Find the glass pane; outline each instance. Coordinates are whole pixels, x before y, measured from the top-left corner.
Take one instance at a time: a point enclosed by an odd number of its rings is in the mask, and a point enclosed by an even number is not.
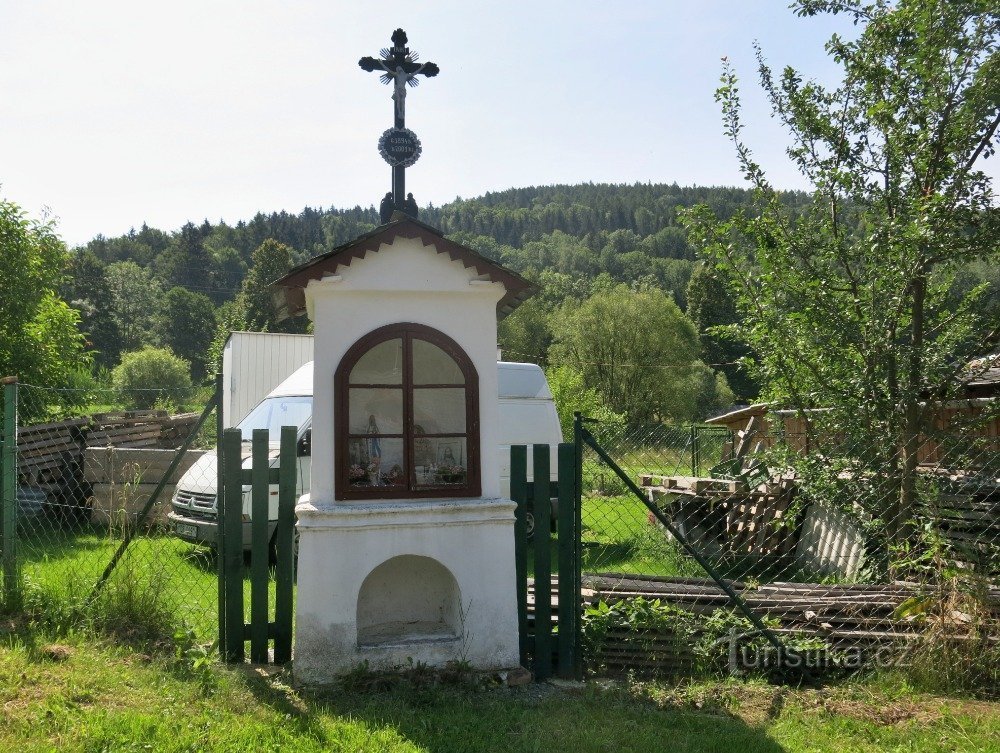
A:
[[[414,423],[421,428],[425,434],[451,433],[466,433],[466,405],[464,388],[427,388],[413,390]]]
[[[349,393],[349,433],[354,434],[403,434],[403,408],[402,389],[384,388],[350,388]]]
[[[244,441],[250,441],[253,429],[266,429],[270,432],[269,441],[277,443],[280,439],[280,427],[285,426],[303,427],[311,418],[312,410],[312,397],[274,397],[265,399],[248,414],[237,427],[242,430]]]
[[[464,485],[466,483],[467,467],[466,438],[421,438],[417,436],[414,441],[414,454],[416,482],[418,486]]]
[[[465,384],[465,379],[455,360],[443,350],[432,343],[414,338],[412,342],[413,346],[413,380],[415,385],[430,384]]]
[[[349,379],[351,384],[383,384],[402,385],[402,339],[393,339],[378,344],[364,354],[357,362],[351,372]]]
[[[398,438],[386,438],[372,437],[363,439],[359,438],[351,439],[349,445],[349,457],[348,486],[353,489],[370,488],[374,490],[395,487],[403,487],[406,483],[403,440]]]

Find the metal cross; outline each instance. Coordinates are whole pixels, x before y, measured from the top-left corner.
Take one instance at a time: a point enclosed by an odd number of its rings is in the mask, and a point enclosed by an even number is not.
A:
[[[395,30],[391,38],[394,46],[390,48],[383,48],[380,52],[380,58],[364,57],[359,60],[359,67],[368,72],[379,70],[383,71],[380,79],[384,85],[394,81],[394,91],[392,98],[395,103],[395,126],[399,128],[405,127],[405,108],[406,86],[414,87],[418,85],[417,75],[436,76],[439,72],[439,67],[432,62],[418,63],[419,55],[407,47],[407,35],[402,28]]]
[[[359,66],[366,71],[382,71],[380,78],[383,84],[393,83],[394,87],[392,98],[394,102],[394,124],[396,128],[405,128],[405,108],[406,86],[414,87],[418,85],[417,75],[432,77],[439,73],[439,67],[432,62],[418,63],[419,55],[407,47],[407,35],[402,28],[395,30],[391,38],[394,46],[380,50],[380,58],[364,57],[359,60]],[[415,209],[415,203],[412,199],[404,202],[405,184],[405,167],[395,166],[393,170],[393,189],[391,198],[394,208],[409,213],[408,209]],[[412,210],[412,216],[416,217],[416,212]],[[387,203],[384,198],[383,205]]]

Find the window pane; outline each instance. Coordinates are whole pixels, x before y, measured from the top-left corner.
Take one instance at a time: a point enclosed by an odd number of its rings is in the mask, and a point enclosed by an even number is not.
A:
[[[378,344],[364,354],[357,362],[351,372],[349,380],[351,384],[383,384],[402,385],[402,339],[393,339]]]
[[[465,380],[460,368],[451,356],[437,346],[429,342],[414,338],[412,342],[413,348],[413,381],[414,385],[431,384],[464,384]]]
[[[349,393],[349,432],[353,434],[403,434],[403,410],[402,389],[384,388],[350,388]]]
[[[361,439],[357,437],[349,441],[349,459],[348,486],[353,489],[374,489],[406,486],[406,476],[404,459],[403,440],[398,438],[386,438],[373,437]]]
[[[427,388],[413,390],[413,406],[415,423],[422,427],[425,434],[450,433],[466,433],[466,405],[464,388]]]
[[[302,427],[311,419],[312,409],[312,397],[275,397],[265,399],[248,414],[240,423],[237,428],[242,429],[244,441],[250,441],[253,429],[266,429],[270,432],[269,441],[277,443],[280,439],[280,428],[287,425]]]
[[[415,450],[422,444],[425,445],[424,451],[415,451],[415,466],[417,486],[425,487],[432,486],[447,486],[464,485],[467,481],[467,468],[466,439],[462,438],[416,438]],[[428,459],[432,460],[428,465],[419,461]]]

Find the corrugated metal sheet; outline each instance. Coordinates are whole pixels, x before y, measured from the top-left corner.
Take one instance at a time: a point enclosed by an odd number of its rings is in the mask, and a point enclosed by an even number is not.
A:
[[[300,335],[273,333],[233,332],[226,344],[223,355],[223,376],[224,386],[223,405],[224,425],[228,428],[236,425],[272,390],[301,366],[313,359],[313,337],[309,335]]]

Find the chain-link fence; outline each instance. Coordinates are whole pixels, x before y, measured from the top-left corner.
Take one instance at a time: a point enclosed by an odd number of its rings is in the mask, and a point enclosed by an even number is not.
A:
[[[56,621],[90,620],[121,633],[154,638],[186,625],[202,640],[212,640],[217,632],[218,587],[217,564],[213,549],[217,474],[215,454],[217,425],[214,390],[186,391],[156,390],[139,402],[155,407],[137,409],[114,390],[60,390],[21,384],[9,389],[16,393],[16,544],[16,552],[25,612]]]
[[[837,421],[832,413],[765,412],[763,407],[734,417],[698,444],[696,431],[662,427],[618,429],[593,425],[593,438],[610,460],[603,461],[594,446],[584,449],[582,503],[583,581],[591,668],[673,676],[699,669],[751,671],[778,664],[776,642],[816,672],[883,666],[906,672],[932,687],[1000,693],[1000,422],[983,404],[928,413],[917,436],[907,438],[896,426],[877,431]]]

